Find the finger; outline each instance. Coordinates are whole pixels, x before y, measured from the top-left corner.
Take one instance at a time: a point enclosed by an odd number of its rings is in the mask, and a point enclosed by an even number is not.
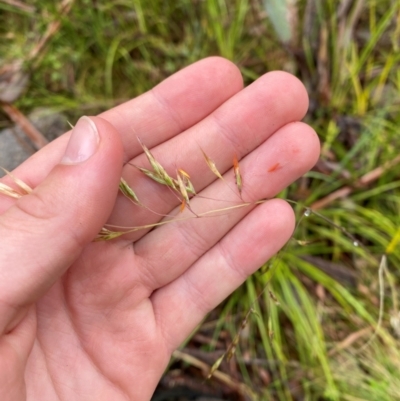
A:
[[[102,118],[110,122],[121,135],[125,153],[124,160],[128,161],[142,151],[137,140],[137,135],[150,146],[155,146],[163,142],[200,121],[225,101],[243,88],[243,82],[240,72],[236,66],[228,60],[218,57],[211,57],[193,64],[171,76],[158,85],[153,90],[101,114]],[[42,149],[15,170],[16,175],[33,187],[42,182],[50,171],[59,162],[68,140],[69,132]],[[8,182],[6,177],[3,182]]]
[[[170,284],[155,292],[152,296],[152,300],[154,311],[159,327],[163,329],[163,335],[171,351],[177,348],[209,312],[238,287],[257,269],[280,249],[290,237],[294,228],[294,218],[292,208],[282,200],[273,199],[255,209],[207,253],[196,262],[186,273]]]
[[[302,119],[308,107],[308,97],[304,87],[298,79],[289,74],[281,72],[268,73],[254,83],[231,98],[208,117],[195,126],[152,150],[153,155],[165,168],[171,176],[175,177],[177,168],[183,168],[191,177],[195,188],[199,191],[216,179],[205,162],[201,152],[202,150],[217,163],[218,168],[222,173],[231,168],[234,155],[242,158],[266,140],[276,131],[288,123]],[[121,195],[118,200],[109,222],[114,225],[132,227],[159,221],[161,215],[169,213],[180,201],[170,189],[155,182],[146,177],[134,167],[127,165],[124,169],[124,177],[146,207],[135,207]],[[146,167],[148,163],[143,154],[131,162],[136,165]],[[124,237],[133,242],[147,233],[143,230]]]
[[[238,68],[228,60],[218,57],[211,57],[200,61],[184,69],[167,79],[150,91],[120,106],[114,108],[102,114],[102,117],[111,122],[122,135],[125,152],[125,160],[127,161],[142,153],[142,149],[136,137],[140,137],[150,148],[156,146],[184,131],[204,118],[244,87],[241,74]]]
[[[55,167],[48,176],[32,193],[21,198],[0,217],[0,306],[0,333],[8,332],[17,324],[25,308],[36,300],[59,278],[79,255],[83,247],[94,238],[108,217],[115,201],[122,167],[123,150],[119,135],[111,125],[100,118],[90,118],[85,117],[79,120],[60,164]]]
[[[285,126],[277,132],[256,150],[241,161],[240,166],[243,179],[242,202],[237,194],[234,182],[233,171],[226,173],[224,181],[218,180],[200,193],[200,197],[192,199],[190,203],[192,211],[200,216],[214,210],[273,197],[306,172],[315,164],[319,154],[319,141],[314,131],[304,123],[294,123]],[[219,212],[215,217],[211,214],[198,218],[188,210],[185,214],[178,214],[176,219],[188,217],[188,220],[173,222],[157,228],[138,241],[134,245],[135,256],[142,262],[141,269],[137,269],[138,279],[151,291],[161,287],[174,280],[182,274],[199,258],[211,248],[243,218],[250,212],[254,205]]]

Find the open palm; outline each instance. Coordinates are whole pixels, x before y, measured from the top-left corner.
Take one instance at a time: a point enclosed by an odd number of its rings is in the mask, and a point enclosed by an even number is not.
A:
[[[149,230],[143,229],[108,242],[91,242],[103,225],[131,227],[154,223],[179,212],[179,201],[169,189],[152,181],[130,164],[148,167],[148,162],[138,141],[138,136],[172,176],[180,168],[188,172],[199,196],[191,200],[191,207],[197,214],[242,202],[235,192],[232,164],[234,154],[238,156],[244,181],[242,195],[245,202],[272,197],[312,167],[319,153],[319,143],[313,130],[300,122],[308,107],[307,92],[296,78],[282,72],[268,73],[244,90],[239,70],[229,62],[219,58],[208,58],[184,69],[145,94],[92,119],[99,133],[100,143],[97,153],[84,163],[77,165],[59,165],[70,134],[66,134],[40,151],[13,173],[36,189],[17,201],[1,196],[0,201],[0,393],[2,400],[149,400],[173,352],[205,316],[287,241],[294,227],[293,211],[283,200],[273,199],[260,205],[240,208],[211,217],[197,218],[187,209],[178,216],[183,219]],[[116,191],[121,174],[135,191],[145,207],[136,206]],[[206,165],[201,150],[214,160],[226,177],[226,182],[217,179]],[[9,177],[2,182],[12,185]]]

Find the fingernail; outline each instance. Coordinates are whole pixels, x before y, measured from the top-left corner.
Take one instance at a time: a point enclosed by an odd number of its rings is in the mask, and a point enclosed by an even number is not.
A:
[[[90,118],[83,116],[78,121],[73,129],[64,155],[61,161],[61,164],[78,164],[87,160],[96,152],[99,142],[99,135],[95,124]]]

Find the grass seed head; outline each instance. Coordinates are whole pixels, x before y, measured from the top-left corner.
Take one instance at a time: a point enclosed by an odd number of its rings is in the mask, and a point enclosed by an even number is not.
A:
[[[236,183],[240,196],[242,192],[243,184],[242,177],[240,171],[239,163],[236,155],[235,154],[233,161],[234,171]]]
[[[205,152],[201,149],[202,152],[205,160],[208,166],[213,173],[219,178],[223,180],[223,178],[219,171],[218,170],[213,160],[208,157]]]
[[[148,177],[160,184],[165,185],[175,190],[177,189],[177,186],[174,180],[169,176],[165,172],[165,175],[159,173],[155,171],[152,171],[142,167],[136,166],[135,165],[136,168]]]
[[[94,240],[95,242],[104,241],[108,241],[119,237],[125,234],[125,232],[120,232],[112,231],[104,227],[103,227],[98,234]]]
[[[222,355],[222,356],[218,358],[216,362],[213,364],[207,377],[207,379],[210,379],[213,375],[216,370],[218,370],[218,369],[225,357],[225,354]]]
[[[182,169],[178,169],[178,174],[180,174],[186,188],[187,192],[191,193],[195,195],[196,193],[196,192],[192,183],[190,180],[190,175]]]
[[[186,206],[186,204],[185,199],[183,199],[180,206],[180,212],[181,214],[184,210]]]
[[[31,193],[32,192],[32,188],[30,187],[24,182],[18,178],[16,177],[10,172],[4,168],[2,167],[0,167],[15,183],[21,190],[21,195],[26,195]]]
[[[125,196],[136,204],[140,205],[141,204],[137,196],[133,190],[123,178],[121,178],[120,181],[119,188],[123,195]]]
[[[178,171],[177,176],[177,180],[180,193],[182,197],[186,202],[188,205],[189,203],[189,198],[186,186],[180,173]]]
[[[6,185],[7,184],[0,183],[0,194],[11,197],[17,199],[22,197],[24,195],[22,195],[12,188]]]
[[[156,160],[150,151],[142,142],[139,137],[138,140],[151,166],[153,171],[144,168],[136,167],[150,178],[161,184],[165,185],[171,188],[176,190],[176,184],[174,179],[168,175],[168,174],[161,164]]]
[[[153,169],[156,173],[159,173],[159,164],[154,157],[150,151],[144,144],[140,139],[139,137],[137,138],[148,160]]]

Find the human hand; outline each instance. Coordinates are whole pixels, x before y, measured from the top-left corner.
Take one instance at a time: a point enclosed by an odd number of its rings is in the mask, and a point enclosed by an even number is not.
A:
[[[319,155],[319,143],[314,130],[300,122],[309,106],[306,91],[296,78],[281,72],[268,73],[244,90],[239,70],[228,61],[218,58],[209,58],[194,64],[169,78],[149,92],[96,117],[82,119],[75,128],[76,140],[86,138],[82,153],[78,153],[78,142],[68,145],[68,158],[63,157],[71,133],[48,145],[12,173],[34,188],[33,193],[16,200],[0,195],[0,400],[149,400],[173,352],[211,309],[215,307],[263,263],[281,248],[292,234],[295,219],[292,210],[283,200],[273,199],[255,207],[242,208],[209,218],[194,218],[161,226],[151,231],[141,230],[108,242],[91,242],[105,223],[120,226],[138,226],[158,222],[163,218],[151,211],[172,215],[180,202],[168,189],[150,180],[126,162],[141,166],[147,163],[137,136],[152,150],[155,157],[172,175],[179,167],[188,172],[200,197],[191,200],[192,209],[199,212],[222,207],[215,199],[238,201],[232,190],[209,170],[202,157],[200,148],[217,163],[220,171],[227,172],[227,180],[233,180],[232,161],[235,152],[239,157],[244,182],[242,195],[245,201],[272,197],[312,167]],[[116,191],[122,174],[148,209],[135,206]],[[0,182],[12,185],[10,178],[5,176]],[[91,132],[91,124],[95,125],[98,133]]]

